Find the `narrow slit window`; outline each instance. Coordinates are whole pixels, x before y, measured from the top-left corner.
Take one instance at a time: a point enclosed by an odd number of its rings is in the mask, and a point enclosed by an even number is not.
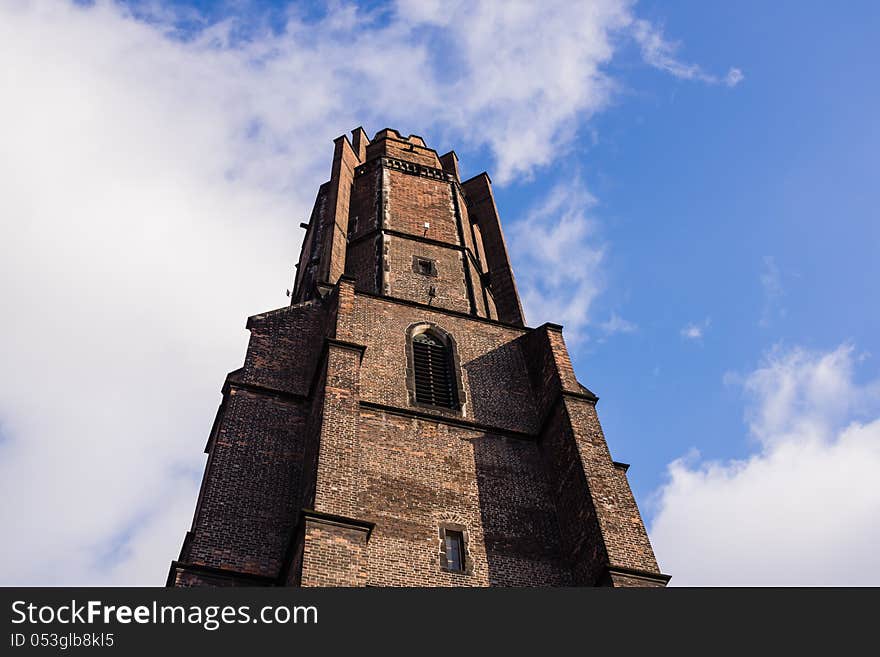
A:
[[[450,349],[437,338],[423,332],[413,337],[412,343],[416,401],[421,403],[450,408],[454,408],[456,404],[455,392],[453,387],[452,364]]]
[[[445,544],[446,568],[452,571],[461,572],[464,570],[463,565],[464,561],[463,556],[463,533],[459,531],[445,530]]]

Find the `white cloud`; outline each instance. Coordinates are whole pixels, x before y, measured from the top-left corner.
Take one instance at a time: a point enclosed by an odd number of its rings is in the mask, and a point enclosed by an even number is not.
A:
[[[740,83],[744,78],[744,74],[740,69],[735,67],[731,67],[726,75],[724,79],[725,84],[730,87],[734,87]]]
[[[689,323],[679,331],[683,339],[694,341],[702,340],[706,331],[711,324],[711,318],[707,318],[699,323]]]
[[[634,333],[638,328],[636,324],[621,317],[613,311],[609,319],[599,324],[599,328],[605,333],[609,335],[617,333]]]
[[[701,461],[697,453],[669,464],[669,480],[656,495],[656,515],[650,531],[662,568],[680,585],[880,585],[874,564],[880,539],[880,489],[874,483],[880,464],[880,381],[860,383],[854,370],[853,348],[844,345],[829,353],[774,349],[759,368],[739,380],[749,399],[746,417],[757,450],[744,460]]]
[[[697,339],[701,339],[703,334],[703,330],[701,326],[690,324],[681,330],[681,334],[684,338],[693,340]]]
[[[512,225],[508,232],[514,266],[526,315],[531,325],[537,325],[547,321],[564,324],[568,340],[575,341],[584,338],[584,330],[590,321],[590,307],[604,287],[604,279],[601,266],[605,257],[607,247],[596,239],[594,222],[587,213],[597,202],[578,178],[556,186],[541,203],[530,209],[522,220]]]
[[[399,2],[404,13],[418,17],[418,23],[450,28],[448,52],[453,60],[460,59],[465,68],[448,87],[455,101],[448,104],[446,121],[470,141],[488,143],[499,159],[493,179],[503,183],[520,173],[528,174],[535,165],[548,164],[569,141],[583,120],[608,104],[615,84],[601,68],[614,56],[614,39],[630,26],[632,19],[628,2],[609,0],[587,3],[572,3],[559,0],[544,2],[451,2],[426,4],[418,0]]]
[[[625,1],[514,5],[401,2],[394,12],[373,14],[334,2],[317,25],[290,11],[283,29],[270,29],[265,21],[230,18],[178,39],[181,13],[161,3],[142,4],[140,18],[106,0],[91,6],[23,1],[0,4],[0,67],[7,92],[0,106],[0,223],[0,287],[4,306],[0,350],[5,376],[0,378],[0,523],[5,532],[0,584],[160,584],[187,528],[203,463],[201,452],[217,403],[223,375],[241,362],[246,342],[244,316],[283,305],[301,235],[294,227],[307,216],[318,185],[328,176],[332,137],[358,125],[434,132],[432,143],[475,151],[486,145],[497,162],[496,181],[510,181],[554,160],[590,115],[606,107],[615,84],[602,69],[614,55],[615,39],[631,28],[633,17]],[[540,227],[522,229],[548,250],[525,263],[563,262],[555,274],[539,283],[564,300],[565,313],[559,313],[529,285],[528,271],[517,271],[534,313],[582,327],[601,284],[598,269],[604,248],[592,245],[587,192],[576,189],[555,193],[534,215]],[[191,11],[185,18],[196,25],[202,19]]]
[[[696,80],[711,84],[724,84],[730,87],[738,85],[744,78],[744,74],[739,68],[731,67],[723,78],[706,72],[698,64],[686,64],[675,56],[681,44],[666,40],[660,27],[645,20],[637,19],[632,26],[632,33],[641,50],[642,56],[645,62],[678,78],[690,80]]]

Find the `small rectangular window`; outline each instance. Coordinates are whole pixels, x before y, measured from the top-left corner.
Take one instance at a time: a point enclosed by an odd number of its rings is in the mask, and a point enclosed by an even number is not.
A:
[[[437,271],[435,261],[431,259],[414,256],[413,259],[413,271],[424,276],[437,276]]]
[[[445,543],[446,565],[447,569],[459,572],[463,571],[463,537],[460,531],[445,530]]]

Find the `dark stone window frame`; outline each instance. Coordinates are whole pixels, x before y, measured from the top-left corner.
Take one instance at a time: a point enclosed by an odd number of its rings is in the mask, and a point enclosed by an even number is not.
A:
[[[412,260],[412,269],[414,273],[425,276],[436,277],[438,276],[438,272],[436,262],[434,259],[416,255],[413,255]],[[424,266],[427,265],[427,272]]]
[[[462,377],[462,372],[457,345],[452,335],[433,322],[418,322],[408,326],[406,340],[406,380],[410,406],[427,409],[451,416],[460,417],[465,416],[466,400]],[[416,391],[413,345],[413,338],[422,333],[427,333],[443,342],[450,352],[452,382],[453,382],[454,403],[453,407],[435,405],[417,400]]]
[[[439,566],[441,571],[457,575],[469,575],[473,574],[474,566],[469,547],[469,534],[466,526],[458,523],[445,522],[440,524],[439,531]],[[462,567],[460,570],[450,568],[448,565],[446,551],[446,531],[453,531],[461,534]]]

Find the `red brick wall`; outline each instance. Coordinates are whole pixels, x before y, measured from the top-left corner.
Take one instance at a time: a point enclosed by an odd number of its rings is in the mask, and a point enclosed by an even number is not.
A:
[[[243,369],[237,376],[244,382],[295,394],[306,395],[312,382],[312,377],[320,352],[314,345],[320,345],[327,330],[327,310],[319,300],[295,306],[287,307],[252,317],[248,323],[251,335]]]
[[[472,586],[537,586],[570,584],[570,577],[559,553],[559,536],[554,507],[545,479],[537,443],[384,412],[364,409],[360,421],[361,472],[358,481],[360,518],[377,523],[368,544],[368,581],[369,585]],[[473,562],[472,574],[443,572],[439,560],[439,529],[445,522],[463,526],[469,533],[468,549]]]
[[[297,263],[297,271],[292,298],[292,303],[299,303],[313,297],[320,273],[320,253],[326,223],[325,219],[328,213],[328,199],[330,183],[329,182],[322,185],[319,189],[315,203],[303,242],[299,259]]]
[[[592,498],[601,501],[596,508],[609,563],[614,566],[654,572],[659,572],[656,560],[624,473],[613,464],[596,412],[595,405],[580,399],[572,398],[565,401],[566,410],[573,428],[581,465],[587,476],[587,483]]]
[[[509,323],[523,325],[525,321],[513,272],[510,265],[506,244],[488,176],[481,174],[461,184],[467,198],[467,203],[471,220],[476,220],[480,228],[485,256],[484,269],[490,272],[492,288],[499,319]]]
[[[353,241],[379,228],[380,202],[380,192],[382,188],[383,169],[376,159],[358,168],[358,172],[353,181],[350,199],[349,216],[349,240]]]
[[[386,228],[455,245],[459,244],[457,225],[454,213],[449,183],[442,181],[393,170],[388,171],[389,184],[388,191],[389,215]],[[426,233],[424,227],[425,222],[431,224]]]
[[[541,436],[542,454],[558,516],[564,553],[571,565],[573,584],[581,586],[594,585],[603,576],[604,566],[608,563],[607,552],[597,517],[594,500],[587,485],[586,477],[579,461],[577,447],[563,405],[557,404],[548,418]]]
[[[394,236],[386,236],[384,240],[385,244],[385,261],[388,272],[389,294],[394,297],[405,299],[466,313],[470,311],[469,297],[466,286],[463,265],[460,251],[450,249]],[[432,260],[436,268],[436,275],[426,276],[413,271],[413,256]],[[431,286],[435,288],[436,296],[432,299],[428,293]]]
[[[382,279],[380,270],[382,261],[382,240],[378,234],[373,234],[349,246],[345,274],[356,281],[358,289],[374,293],[379,293]]]
[[[335,150],[330,183],[328,189],[327,204],[328,214],[323,218],[324,223],[320,256],[319,277],[320,281],[334,284],[344,272],[349,219],[350,199],[355,168],[358,164],[358,159],[347,138],[343,136],[335,140]]]
[[[366,345],[362,366],[361,400],[406,408],[410,407],[405,368],[407,331],[411,325],[421,322],[433,323],[454,337],[461,368],[461,375],[465,398],[464,409],[456,412],[430,410],[434,415],[456,417],[491,426],[516,431],[537,433],[539,421],[533,401],[534,397],[520,344],[516,340],[525,332],[520,329],[448,314],[439,309],[435,311],[359,294],[355,300],[351,334],[344,339]]]
[[[434,172],[429,175],[423,170],[400,168],[393,162],[375,159],[388,148],[367,150],[368,161],[356,168],[348,209],[349,243],[345,267],[346,274],[356,279],[358,289],[431,304],[438,307],[467,312],[473,308],[478,316],[489,317],[481,275],[485,268],[474,241],[466,200],[457,187],[442,173]],[[436,262],[436,276],[425,276],[413,271],[413,256],[423,257]],[[407,162],[436,167],[435,154],[431,150],[431,156],[422,159],[410,157]],[[381,228],[388,233],[374,238],[371,233]],[[428,290],[433,285],[436,295],[429,299]],[[396,144],[395,140],[385,140],[382,144]]]
[[[364,529],[349,527],[336,523],[316,520],[310,518],[305,520],[305,536],[300,586],[347,586],[365,586],[368,580],[366,551],[367,533]]]
[[[299,501],[307,407],[303,404],[233,388],[229,393],[216,434],[213,439],[191,541],[180,561],[269,577],[277,575],[284,559],[287,541],[295,522]]]

